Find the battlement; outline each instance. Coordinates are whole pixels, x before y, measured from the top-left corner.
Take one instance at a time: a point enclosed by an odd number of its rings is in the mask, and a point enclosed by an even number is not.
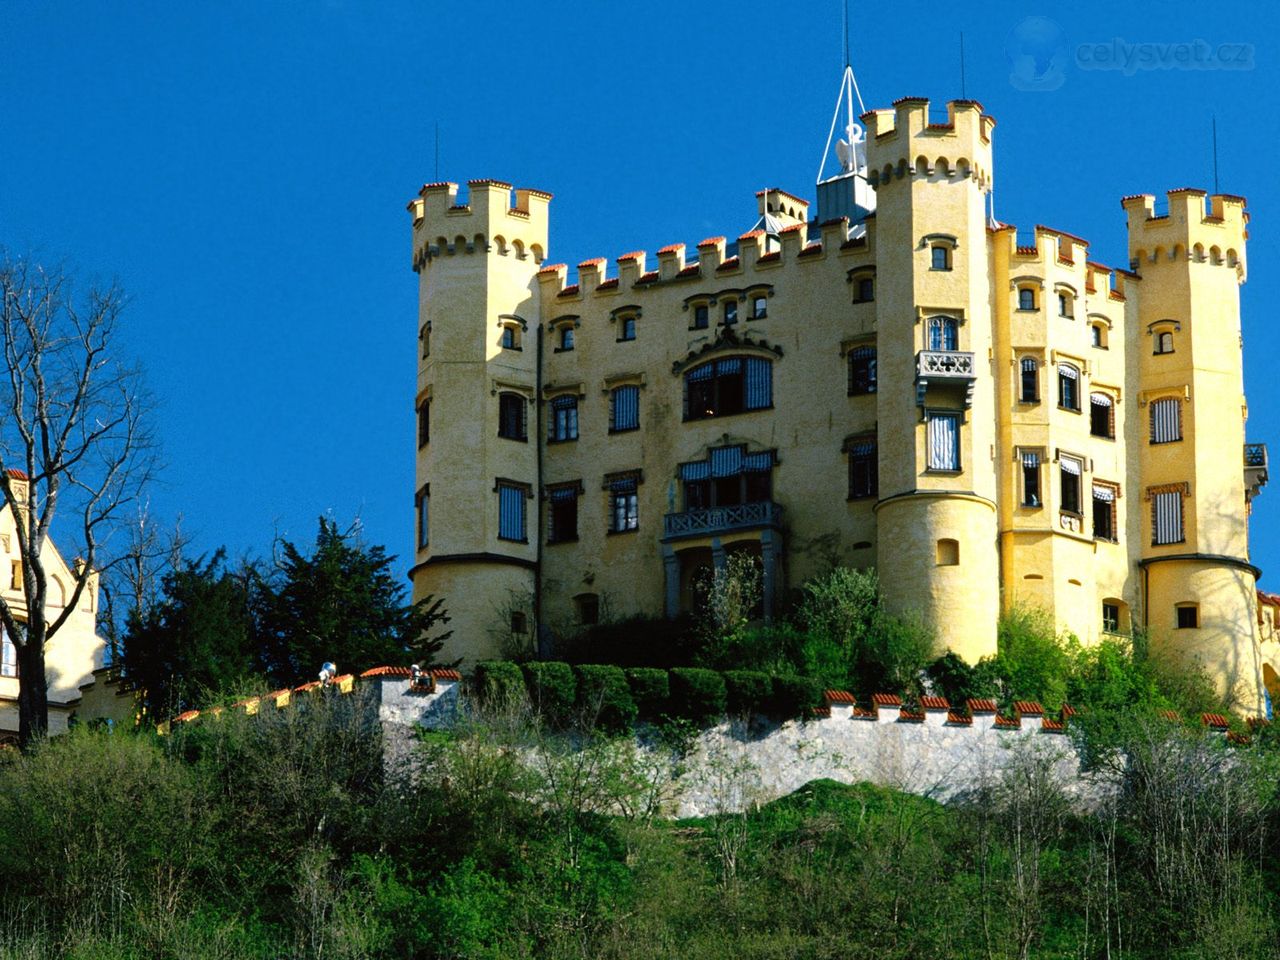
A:
[[[451,182],[426,183],[406,207],[412,216],[414,236],[414,269],[418,270],[432,257],[480,252],[513,255],[518,259],[531,258],[535,264],[543,261],[547,246],[550,193],[528,188],[513,188],[511,184],[496,180],[481,179],[468,181],[466,199],[459,198],[459,184]]]
[[[1127,215],[1131,266],[1138,271],[1170,262],[1189,261],[1228,267],[1236,271],[1239,282],[1246,280],[1245,250],[1249,218],[1244,197],[1226,194],[1208,194],[1201,189],[1179,188],[1167,192],[1165,202],[1160,204],[1152,193],[1127,196],[1120,201]]]
[[[981,189],[989,189],[993,170],[991,135],[996,120],[984,112],[980,103],[968,99],[947,102],[947,119],[931,121],[929,99],[909,97],[895,101],[891,109],[872,110],[862,115],[868,134],[867,158],[869,182],[877,188],[897,179],[924,177],[961,180],[972,178]]]

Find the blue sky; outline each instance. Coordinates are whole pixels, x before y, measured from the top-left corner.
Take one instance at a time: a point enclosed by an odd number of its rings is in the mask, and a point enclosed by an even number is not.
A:
[[[125,347],[148,368],[168,468],[151,499],[162,518],[182,514],[199,547],[264,552],[274,532],[308,542],[319,514],[362,520],[368,539],[408,557],[412,522],[416,295],[405,203],[434,173],[434,127],[440,123],[442,179],[493,177],[554,192],[549,258],[568,262],[744,231],[755,220],[754,190],[773,184],[810,198],[843,62],[840,3],[442,3],[261,0],[216,3],[5,0],[0,5],[0,244],[71,262],[85,275],[120,278],[132,296]],[[1019,228],[1044,223],[1090,239],[1092,259],[1123,266],[1127,259],[1121,195],[1212,184],[1210,117],[1216,113],[1222,190],[1247,196],[1254,220],[1243,300],[1250,440],[1268,442],[1280,456],[1280,378],[1272,376],[1272,304],[1280,301],[1275,223],[1280,222],[1280,182],[1274,174],[1280,18],[1270,5],[1165,3],[1158,7],[1112,3],[933,5],[927,17],[854,1],[851,31],[854,65],[869,108],[912,94],[943,101],[960,95],[959,33],[965,34],[967,92],[996,117],[996,211]],[[1128,42],[1253,44],[1251,69],[1083,70],[1074,52],[1118,38]],[[1032,14],[1056,20],[1067,57],[1058,89],[1027,92],[1011,83],[1007,45]],[[1280,588],[1280,479],[1255,505],[1252,552],[1270,589]]]

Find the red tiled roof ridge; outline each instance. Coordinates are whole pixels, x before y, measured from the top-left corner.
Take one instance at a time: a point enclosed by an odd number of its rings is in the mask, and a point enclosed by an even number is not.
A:
[[[966,705],[970,713],[996,713],[998,709],[998,705],[994,699],[984,698],[971,698],[966,701]]]
[[[1042,224],[1036,224],[1036,230],[1047,232],[1061,237],[1065,237],[1083,245],[1088,246],[1090,242],[1085,239],[1065,231]]]
[[[1218,713],[1205,712],[1201,714],[1201,720],[1204,725],[1224,729],[1229,726],[1229,721],[1227,717]]]
[[[871,698],[872,702],[878,706],[900,706],[902,702],[900,697],[896,694],[882,693],[874,693]]]
[[[411,671],[409,667],[397,666],[383,665],[368,669],[360,674],[362,678],[366,677],[389,676],[411,676]]]
[[[835,703],[854,704],[856,701],[853,695],[847,691],[841,690],[830,689],[824,691],[824,698],[830,703]]]
[[[789,198],[795,200],[808,206],[811,202],[806,199],[777,187],[771,187],[755,192],[757,198],[764,196],[769,193],[776,193]]]
[[[509,190],[513,188],[512,184],[500,180],[485,178],[480,179],[474,179],[466,181],[470,187],[478,186],[497,186],[505,188]]]
[[[1140,194],[1123,195],[1120,201],[1122,205],[1127,202],[1132,200],[1139,199],[1150,198],[1154,199],[1154,195],[1149,193],[1138,193]]]
[[[930,103],[928,97],[906,96],[893,100],[891,106],[895,107],[901,104],[910,103]]]
[[[1020,714],[1030,716],[1041,715],[1045,712],[1041,704],[1035,701],[1015,701],[1014,706],[1015,710]]]
[[[675,243],[669,244],[659,249],[657,252],[659,256],[668,253],[673,253],[679,250],[685,249],[686,244],[682,242],[677,242]]]
[[[9,477],[22,480],[29,480],[29,475],[23,470],[16,468],[9,468],[5,471]]]
[[[924,711],[914,710],[905,706],[900,708],[899,719],[906,722],[920,722],[926,719]]]
[[[1020,728],[1020,722],[1016,719],[997,715],[993,724],[997,728],[1012,729],[1016,729]]]
[[[761,229],[754,229],[740,235],[738,239],[740,240],[746,240],[755,237],[765,235],[765,231]]]
[[[638,250],[626,253],[616,258],[617,263],[628,260],[644,258],[646,254],[644,250]]]
[[[713,236],[700,241],[696,246],[700,248],[726,242],[726,236]]]
[[[795,223],[797,224],[792,224],[785,227],[779,231],[779,235],[795,232],[802,230],[807,226],[803,223]]]
[[[1165,192],[1169,195],[1184,193],[1197,193],[1203,196],[1208,196],[1207,191],[1199,188],[1186,186],[1171,189]]]
[[[421,188],[420,193],[439,190],[457,186],[456,183],[448,181],[435,181],[437,182],[424,183]]]
[[[562,270],[567,270],[567,264],[563,263],[558,263],[543,267],[538,272],[539,275],[544,274],[552,274]]]
[[[607,259],[603,257],[596,257],[594,258],[590,258],[579,262],[578,266],[581,268],[587,266],[598,264],[603,264],[607,263]]]
[[[947,715],[947,722],[957,724],[972,725],[973,721],[973,717],[960,711],[950,710]]]
[[[950,710],[950,704],[947,698],[939,696],[921,696],[920,701],[921,707],[927,710]]]
[[[458,670],[451,668],[433,668],[428,671],[432,676],[438,679],[461,681],[462,675]]]

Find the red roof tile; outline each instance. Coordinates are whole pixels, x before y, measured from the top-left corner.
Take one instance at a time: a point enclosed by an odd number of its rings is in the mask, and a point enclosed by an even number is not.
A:
[[[579,284],[567,284],[557,295],[560,297],[569,297],[579,294]]]
[[[995,727],[1001,729],[1020,729],[1020,724],[1017,719],[1005,717],[997,715],[994,722]]]
[[[411,670],[409,667],[397,666],[378,666],[367,670],[359,675],[363,678],[367,677],[390,676],[398,676],[407,677],[411,675]]]
[[[885,693],[874,693],[871,698],[872,702],[877,706],[883,706],[900,707],[902,702],[900,697],[896,695]]]
[[[900,708],[899,720],[903,722],[922,722],[926,719],[923,711],[914,711],[906,707]]]
[[[1014,706],[1015,710],[1021,715],[1034,716],[1043,716],[1044,710],[1040,703],[1032,701],[1015,701]]]
[[[831,711],[829,706],[825,706],[819,707],[815,706],[810,708],[811,715],[815,717],[831,717]]]
[[[444,668],[434,668],[429,671],[431,675],[437,679],[441,680],[462,681],[462,674],[456,669]]]
[[[1166,709],[1158,711],[1157,716],[1164,720],[1171,722],[1180,722],[1182,717],[1175,711],[1170,709]]]
[[[756,264],[776,262],[780,261],[781,257],[780,251],[774,251],[762,255],[757,259]]]
[[[708,246],[713,246],[717,244],[726,242],[726,238],[724,236],[708,237],[700,242],[696,246],[700,248]]]
[[[1246,735],[1234,732],[1228,732],[1226,738],[1228,742],[1240,745],[1247,745],[1251,742],[1250,738]]]
[[[625,260],[645,258],[645,251],[640,250],[626,253],[616,258],[619,263]]]
[[[659,276],[659,271],[653,270],[645,273],[639,278],[637,282],[647,282],[656,281]]]
[[[541,268],[538,272],[539,275],[546,274],[552,274],[567,269],[567,264],[561,263],[550,265]]]
[[[1066,726],[1065,722],[1045,717],[1042,723],[1042,731],[1050,733],[1065,733]]]
[[[1075,708],[1068,704],[1064,703],[1061,708],[1060,712],[1062,717],[1065,719],[1074,715],[1078,712]]]
[[[758,199],[768,193],[775,193],[788,198],[808,206],[810,201],[779,188],[766,188],[765,190],[758,191],[754,194]]]
[[[658,250],[658,255],[669,254],[685,249],[685,244],[681,242],[677,242],[663,247]]]
[[[320,680],[311,681],[294,688],[296,692],[307,692],[320,686]]]
[[[756,237],[765,235],[765,231],[760,229],[755,229],[742,234],[737,238],[740,240],[747,240]]]
[[[822,243],[818,241],[809,244],[802,249],[798,256],[800,257],[813,256],[821,253],[823,248]]]
[[[605,257],[598,257],[581,261],[578,265],[579,269],[595,265],[608,263]]]
[[[737,268],[739,265],[739,257],[735,256],[727,259],[717,268],[717,271],[725,271]]]
[[[603,290],[616,288],[619,284],[619,278],[615,277],[603,280],[597,285],[597,290]]]
[[[788,226],[779,231],[779,235],[796,232],[798,232],[805,229],[806,224],[800,223],[796,223]],[[762,231],[754,231],[756,234]]]
[[[853,717],[856,719],[876,719],[876,712],[859,706],[855,706],[853,712]]]
[[[1171,196],[1175,194],[1186,193],[1193,193],[1198,194],[1203,197],[1207,195],[1206,191],[1202,189],[1190,187],[1179,187],[1167,191],[1167,194]]]
[[[995,699],[977,699],[971,698],[966,701],[966,705],[970,713],[996,713],[998,708]]]
[[[677,274],[678,277],[686,277],[699,275],[700,271],[700,264],[695,262],[681,269]]]
[[[970,715],[957,711],[952,710],[948,712],[946,723],[964,725],[972,725],[973,719]]]
[[[1201,719],[1202,723],[1207,726],[1219,729],[1225,729],[1229,726],[1229,722],[1228,718],[1221,714],[1215,713],[1201,713]]]
[[[498,180],[490,179],[475,179],[467,181],[470,187],[487,186],[495,186],[511,190],[513,185]]]
[[[457,184],[451,182],[443,181],[423,184],[420,190],[420,193],[443,190],[457,186]]]
[[[24,471],[16,468],[9,468],[6,472],[9,477],[22,480],[28,480],[29,478],[28,474]]]
[[[920,703],[922,708],[928,710],[949,710],[950,706],[949,702],[946,698],[937,696],[921,696]]]
[[[823,692],[825,700],[829,703],[833,703],[854,704],[856,701],[853,695],[847,691],[839,690],[827,690]]]

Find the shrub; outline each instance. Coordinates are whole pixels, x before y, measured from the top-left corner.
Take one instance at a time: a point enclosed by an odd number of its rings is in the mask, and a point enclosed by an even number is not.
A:
[[[753,624],[719,637],[705,637],[695,657],[695,665],[718,670],[741,669],[772,673],[791,672],[800,664],[801,651],[807,637],[788,622],[777,622],[768,624]]]
[[[969,698],[995,698],[999,696],[999,681],[990,660],[984,660],[973,667],[953,652],[948,652],[930,664],[925,671],[935,694],[947,698],[953,706],[962,707]]]
[[[772,696],[769,713],[779,719],[808,716],[812,708],[821,704],[823,689],[821,683],[815,677],[791,676],[777,676],[772,678]]]
[[[634,724],[637,716],[637,708],[625,675],[620,667],[609,665],[583,665],[577,668],[578,704],[581,714],[585,717],[595,716],[597,725],[606,730],[616,732],[627,730]]]
[[[508,661],[482,661],[477,663],[474,672],[474,686],[477,694],[483,703],[490,706],[506,705],[523,699],[525,692],[525,685],[519,666],[515,663]]]
[[[545,723],[558,727],[567,726],[573,718],[577,684],[572,667],[567,663],[555,661],[536,661],[524,664],[525,677],[531,702]]]
[[[677,668],[670,671],[670,696],[672,711],[675,715],[702,724],[713,722],[724,714],[726,707],[726,687],[723,675],[715,671],[698,668]]]
[[[626,670],[625,675],[635,704],[641,717],[648,719],[655,719],[669,709],[670,689],[669,674],[666,669],[638,667]]]
[[[752,715],[765,712],[768,708],[773,694],[772,678],[767,674],[759,671],[745,670],[731,670],[724,673],[728,708],[733,714]]]
[[[1073,657],[1079,645],[1058,639],[1052,619],[1046,611],[1028,607],[1016,607],[1001,617],[998,626],[998,653],[992,664],[1002,683],[1004,698],[1008,701],[1019,699],[1037,700],[1050,710],[1057,710],[1066,699],[1068,679],[1071,673]]]

